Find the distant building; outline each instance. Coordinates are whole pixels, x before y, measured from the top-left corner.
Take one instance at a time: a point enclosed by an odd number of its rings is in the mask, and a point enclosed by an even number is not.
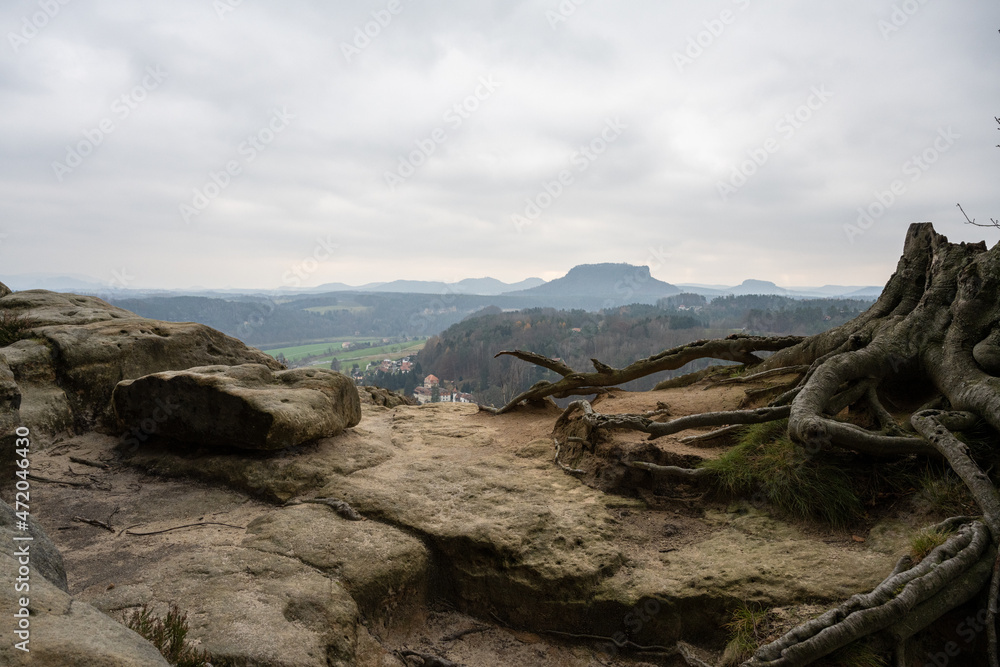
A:
[[[425,377],[424,382],[424,387],[429,388],[436,386],[440,384],[439,378],[432,374],[430,374]]]

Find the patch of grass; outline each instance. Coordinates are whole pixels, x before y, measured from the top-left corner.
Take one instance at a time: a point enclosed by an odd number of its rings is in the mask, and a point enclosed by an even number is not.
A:
[[[921,561],[928,553],[945,542],[950,537],[948,533],[940,529],[925,528],[914,535],[910,541],[911,556],[914,563]]]
[[[205,667],[207,663],[215,667],[220,664],[205,651],[199,651],[186,644],[186,637],[188,630],[186,614],[181,612],[177,605],[171,605],[166,616],[162,618],[155,616],[147,605],[143,604],[141,608],[125,614],[123,620],[125,625],[152,643],[170,664],[176,667]]]
[[[920,478],[918,504],[925,505],[924,509],[950,516],[980,514],[976,504],[968,488],[960,478],[951,469],[939,470],[927,468]]]
[[[0,347],[4,347],[12,344],[29,336],[29,331],[39,325],[34,319],[24,316],[19,313],[8,310],[0,311]]]
[[[702,465],[715,472],[718,485],[724,492],[763,501],[798,517],[820,519],[837,526],[845,525],[861,516],[863,506],[853,486],[851,477],[843,468],[824,456],[810,456],[786,436],[787,419],[751,426],[745,429],[737,444],[719,459],[707,461]]]
[[[751,605],[744,603],[733,612],[732,620],[725,624],[725,628],[729,631],[730,639],[725,649],[722,661],[723,667],[732,667],[740,664],[749,659],[760,645],[765,642],[770,624],[770,611],[758,605]]]

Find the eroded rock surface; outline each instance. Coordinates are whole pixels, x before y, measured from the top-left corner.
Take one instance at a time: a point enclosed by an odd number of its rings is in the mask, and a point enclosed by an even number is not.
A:
[[[0,624],[0,665],[30,665],[34,667],[152,667],[169,665],[149,642],[90,605],[73,598],[67,593],[67,583],[61,555],[38,524],[30,518],[28,531],[16,529],[14,509],[0,502],[0,576],[6,584],[0,588],[0,606],[4,611],[4,622]],[[32,537],[31,541],[14,541],[13,536]],[[24,619],[28,626],[23,631],[16,625]],[[27,609],[27,619],[17,615],[22,609]],[[22,568],[27,560],[28,575],[24,577]],[[21,590],[15,589],[15,582],[22,586]]]
[[[151,374],[118,383],[112,398],[116,415],[124,431],[137,426],[150,433],[207,447],[264,450],[284,449],[320,438],[333,436],[359,423],[361,416],[359,395],[353,380],[337,372],[316,368],[303,368],[275,372],[260,363],[232,366],[217,365]]]
[[[36,432],[52,435],[71,427],[79,432],[109,421],[111,394],[118,382],[156,372],[219,364],[230,365],[250,363],[262,364],[276,371],[283,367],[273,358],[207,326],[193,323],[173,323],[147,319],[113,306],[98,298],[38,290],[13,292],[0,298],[0,310],[31,319],[35,323],[26,339],[0,349],[0,354],[21,390],[21,422]]]

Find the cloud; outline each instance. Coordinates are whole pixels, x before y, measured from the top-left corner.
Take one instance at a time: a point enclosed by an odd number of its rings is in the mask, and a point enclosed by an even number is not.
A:
[[[736,283],[748,277],[800,284],[881,284],[893,270],[907,223],[929,219],[955,239],[997,241],[997,232],[964,226],[955,202],[981,218],[1000,215],[995,179],[997,159],[996,39],[1000,8],[958,8],[939,2],[846,2],[831,6],[728,0],[709,3],[526,0],[455,3],[376,0],[346,6],[296,0],[287,3],[183,0],[162,6],[107,0],[84,4],[68,1],[39,28],[32,22],[44,3],[21,0],[0,8],[0,115],[0,232],[7,234],[0,251],[5,273],[68,272],[104,279],[125,266],[138,287],[231,286],[277,288],[291,264],[311,254],[319,238],[336,237],[338,250],[309,276],[311,284],[417,278],[450,280],[486,274],[509,281],[564,271],[578,263],[604,261],[646,262],[650,247],[670,248],[670,259],[653,274],[670,282]],[[844,231],[898,179],[907,187],[860,235]],[[572,179],[527,227],[512,220],[568,169]],[[959,137],[915,178],[903,166],[947,130]],[[579,156],[614,118],[627,127],[581,170]],[[201,192],[209,203],[186,221],[182,212]],[[386,178],[405,162],[413,172],[392,188]],[[279,133],[268,127],[276,112],[292,116]],[[155,87],[143,86],[151,67],[166,74]],[[56,167],[86,150],[68,174]],[[720,182],[736,190],[720,196]],[[831,94],[816,103],[819,87]],[[497,81],[485,95],[482,81]]]

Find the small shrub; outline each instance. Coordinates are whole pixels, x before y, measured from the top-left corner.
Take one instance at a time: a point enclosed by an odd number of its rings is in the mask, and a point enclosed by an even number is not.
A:
[[[176,667],[208,667],[213,659],[204,651],[198,651],[185,642],[188,629],[186,617],[175,604],[170,606],[166,616],[162,618],[154,615],[147,605],[143,604],[141,608],[125,614],[123,620],[125,625],[152,643],[170,664]]]
[[[822,455],[811,457],[786,436],[787,419],[747,427],[738,443],[719,459],[707,461],[702,465],[715,472],[718,485],[724,492],[763,500],[788,513],[805,518],[819,518],[835,525],[842,526],[857,518],[862,513],[862,504],[852,485],[851,477],[841,466],[833,464]]]
[[[4,310],[0,312],[0,347],[5,347],[27,337],[30,330],[38,325],[36,321],[19,313],[8,310]]]

